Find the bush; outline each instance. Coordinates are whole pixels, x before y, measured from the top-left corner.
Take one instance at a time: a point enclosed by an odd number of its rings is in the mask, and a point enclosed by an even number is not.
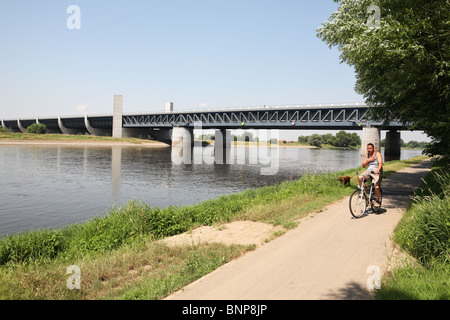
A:
[[[28,127],[27,128],[26,132],[29,133],[41,134],[45,134],[47,130],[47,128],[45,124],[41,124],[34,123]]]
[[[425,179],[429,184],[425,183],[418,194],[413,200],[413,205],[408,214],[399,226],[394,239],[400,246],[423,264],[426,265],[436,260],[445,263],[450,263],[450,213],[449,192],[450,174],[445,170],[433,170],[430,174],[432,178],[429,176]]]
[[[13,236],[6,236],[0,240],[0,265],[8,263],[18,263],[29,262],[53,259],[64,248],[62,234],[57,231],[47,230],[45,231],[35,231],[27,233],[20,233]]]

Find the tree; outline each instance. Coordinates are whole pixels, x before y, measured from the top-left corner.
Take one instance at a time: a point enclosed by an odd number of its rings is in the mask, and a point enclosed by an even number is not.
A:
[[[308,136],[302,136],[304,135],[298,137],[298,143],[303,144],[309,143],[308,142]]]
[[[336,134],[337,144],[338,146],[343,147],[348,147],[350,144],[350,138],[349,134],[348,134],[344,131],[340,131]]]
[[[311,146],[314,146],[321,147],[322,141],[322,137],[318,134],[314,134],[309,137],[308,142]]]
[[[433,140],[426,150],[429,155],[443,155],[448,165],[450,157],[449,130],[450,101],[449,97],[450,87],[450,44],[449,40],[450,30],[450,0],[333,0],[340,5],[338,9],[317,31],[317,35],[331,47],[336,46],[340,51],[340,60],[354,67],[357,80],[354,90],[364,96],[367,104],[372,107],[369,116],[374,120],[390,121],[395,120],[405,123],[413,122],[412,129],[423,130]]]

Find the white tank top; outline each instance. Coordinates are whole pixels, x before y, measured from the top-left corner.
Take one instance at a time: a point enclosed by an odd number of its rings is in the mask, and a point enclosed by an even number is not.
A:
[[[379,164],[378,160],[376,156],[377,155],[377,151],[374,152],[375,160],[372,161],[368,163],[368,165],[367,169],[369,172],[374,171],[376,171],[378,168]],[[365,158],[367,159],[370,157]]]

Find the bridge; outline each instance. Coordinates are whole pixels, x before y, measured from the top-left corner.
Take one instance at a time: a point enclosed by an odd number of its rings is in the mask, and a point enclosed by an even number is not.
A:
[[[71,134],[88,134],[101,136],[126,137],[146,137],[150,136],[157,140],[173,145],[184,140],[192,140],[193,130],[197,128],[206,129],[216,129],[216,136],[222,135],[223,139],[217,139],[216,143],[222,140],[225,147],[229,142],[229,130],[238,129],[324,130],[363,130],[362,152],[365,152],[365,147],[368,142],[374,143],[376,149],[380,150],[380,130],[388,130],[386,137],[385,155],[396,156],[400,154],[400,130],[406,130],[410,124],[405,124],[397,122],[375,122],[368,119],[367,114],[369,107],[363,104],[290,105],[286,106],[267,106],[244,108],[174,112],[172,102],[167,102],[165,112],[127,114],[123,114],[123,97],[115,94],[114,99],[113,115],[60,116],[51,118],[21,119],[3,119],[1,123],[3,128],[11,132],[26,132],[27,128],[34,123],[41,123],[46,125],[48,133]]]

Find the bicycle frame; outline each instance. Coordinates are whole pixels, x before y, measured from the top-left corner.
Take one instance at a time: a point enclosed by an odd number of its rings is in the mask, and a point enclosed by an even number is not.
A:
[[[370,191],[368,195],[365,188],[365,183],[368,182],[368,178],[363,178],[361,184],[359,186],[368,197],[369,200],[373,198],[372,197],[374,189],[374,185],[372,181],[371,182],[370,187]],[[355,172],[359,175],[357,176],[361,175],[357,172]],[[370,178],[371,180],[373,179],[371,178]]]
[[[369,203],[374,212],[377,213],[379,212],[381,205],[381,193],[379,201],[375,195],[375,187],[372,176],[368,177],[364,177],[356,190],[351,194],[349,201],[349,207],[351,214],[356,218],[360,218],[366,214]],[[370,187],[365,183],[371,180]],[[379,205],[377,206],[373,205],[375,201]],[[356,172],[359,177],[361,175],[357,172]],[[370,188],[367,192],[366,187]]]

